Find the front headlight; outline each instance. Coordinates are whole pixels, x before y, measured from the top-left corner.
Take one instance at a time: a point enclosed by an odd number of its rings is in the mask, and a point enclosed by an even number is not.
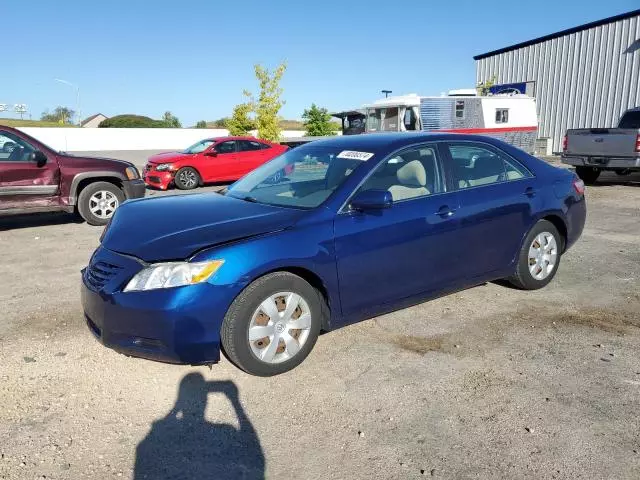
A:
[[[190,285],[200,283],[205,281],[213,275],[223,264],[225,260],[214,260],[202,262],[176,262],[160,263],[148,266],[136,274],[129,282],[123,292],[136,291],[141,291]]]
[[[173,165],[170,163],[163,163],[165,164],[160,164],[156,166],[156,170],[159,171],[169,171],[173,169]]]

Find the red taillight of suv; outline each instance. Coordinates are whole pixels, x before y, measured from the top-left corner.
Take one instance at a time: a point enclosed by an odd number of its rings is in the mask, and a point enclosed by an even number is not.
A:
[[[636,152],[640,152],[640,134],[638,134],[636,140],[636,145],[635,150]]]
[[[562,146],[563,152],[566,152],[568,148],[568,138],[566,134],[563,138]]]
[[[585,190],[585,186],[584,181],[578,178],[574,178],[573,182],[573,186],[578,195],[584,195]]]

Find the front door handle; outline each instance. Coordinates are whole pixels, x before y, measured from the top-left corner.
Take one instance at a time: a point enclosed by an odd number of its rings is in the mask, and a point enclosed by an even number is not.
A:
[[[442,218],[448,218],[454,215],[455,210],[446,205],[440,207],[436,213],[436,214]]]
[[[536,190],[532,187],[527,187],[525,190],[524,194],[530,198],[535,197],[536,193]]]

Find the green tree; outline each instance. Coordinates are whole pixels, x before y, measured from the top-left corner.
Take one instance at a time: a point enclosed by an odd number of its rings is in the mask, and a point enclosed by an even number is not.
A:
[[[166,128],[167,126],[163,120],[155,120],[145,116],[129,114],[124,114],[108,118],[99,124],[99,128]]]
[[[496,84],[497,78],[495,75],[489,79],[483,82],[479,82],[476,87],[477,93],[481,96],[485,96],[489,95],[490,91],[490,88],[494,86]]]
[[[246,135],[251,130],[255,128],[255,124],[250,115],[252,111],[251,105],[246,103],[235,105],[231,118],[227,119],[224,126],[229,130],[229,135]]]
[[[214,128],[227,128],[227,123],[229,119],[228,117],[225,117],[212,121],[211,124]]]
[[[167,127],[172,128],[182,128],[182,127],[181,123],[177,117],[173,115],[170,111],[166,111],[163,116],[163,120],[162,120],[166,125]]]
[[[201,120],[196,123],[195,128],[201,129],[205,129],[207,128],[207,124],[205,120]]]
[[[302,117],[304,120],[304,125],[307,136],[326,136],[335,135],[337,131],[336,124],[331,121],[332,118],[327,109],[318,107],[314,104],[312,104],[309,110],[305,109]]]
[[[46,111],[42,113],[41,118],[42,121],[55,122],[66,124],[72,123],[72,119],[75,114],[75,111],[67,107],[57,106],[53,112]]]
[[[255,112],[256,118],[256,127],[258,131],[258,137],[264,139],[272,141],[278,141],[281,133],[279,111],[285,102],[281,98],[283,90],[279,84],[286,70],[286,63],[282,62],[275,70],[271,71],[257,63],[254,67],[255,74],[259,84],[260,89],[257,100],[253,96],[250,92],[246,91],[244,93],[249,99],[250,108]]]

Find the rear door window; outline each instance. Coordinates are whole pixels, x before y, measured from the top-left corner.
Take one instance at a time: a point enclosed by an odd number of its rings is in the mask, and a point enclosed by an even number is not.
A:
[[[510,181],[531,177],[532,175],[524,166],[511,157],[492,148],[470,142],[462,144],[449,144],[448,147],[452,162],[450,170],[453,180],[454,187],[459,190]]]
[[[621,119],[619,123],[619,128],[628,129],[640,129],[640,110],[636,111],[630,111],[625,113]]]
[[[238,143],[238,149],[240,152],[251,151],[255,151],[260,150],[264,148],[264,144],[260,143],[262,142],[243,140],[239,140]]]

